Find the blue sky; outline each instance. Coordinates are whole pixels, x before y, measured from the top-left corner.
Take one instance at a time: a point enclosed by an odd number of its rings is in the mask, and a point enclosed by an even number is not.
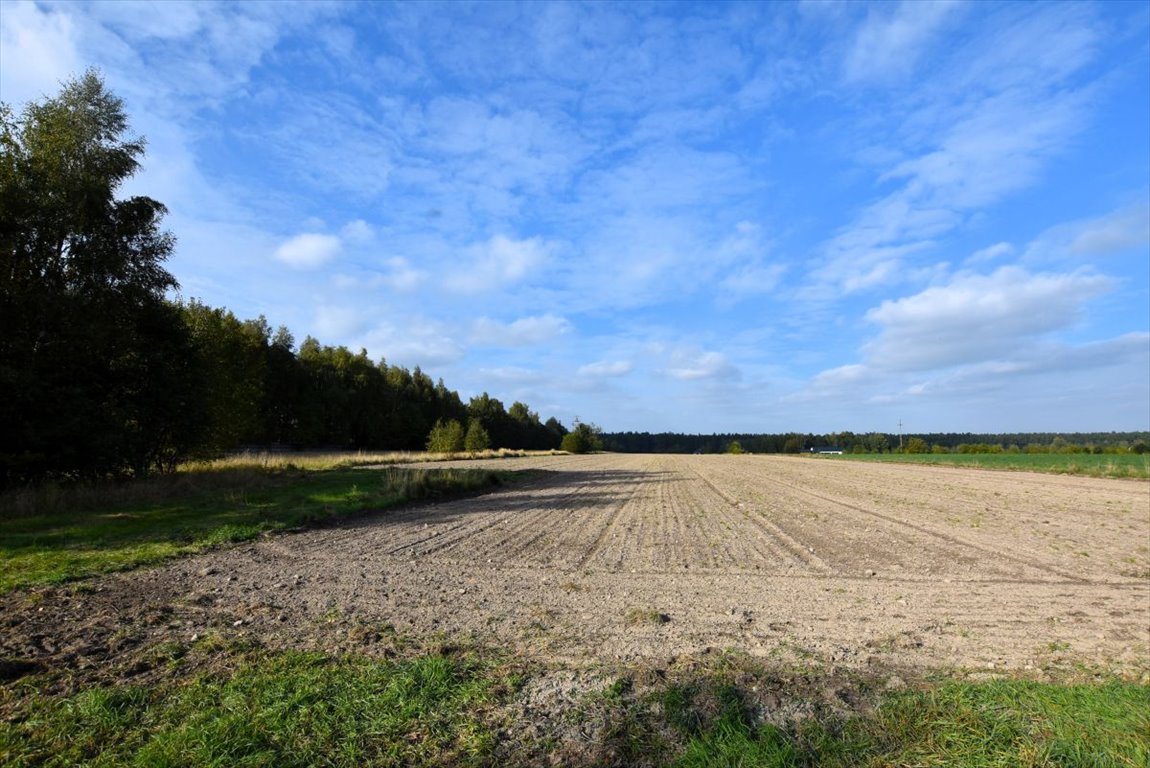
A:
[[[483,391],[571,423],[575,416],[610,430],[739,431],[905,431],[1146,430],[1150,421],[1150,3],[747,3],[739,4],[44,3],[0,2],[0,99],[14,105],[55,92],[62,80],[98,66],[150,144],[145,170],[124,191],[164,201],[179,248],[168,265],[188,296],[340,345],[441,377],[466,398]]]

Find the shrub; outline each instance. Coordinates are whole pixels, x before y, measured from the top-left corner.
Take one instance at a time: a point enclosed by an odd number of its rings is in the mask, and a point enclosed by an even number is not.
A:
[[[925,440],[919,437],[911,437],[907,442],[905,452],[909,454],[923,454],[928,453],[929,449],[928,445]]]
[[[465,437],[463,428],[459,421],[453,419],[445,422],[440,418],[429,434],[426,447],[429,452],[448,453],[461,452],[465,447]]]
[[[490,438],[488,432],[483,426],[479,419],[472,418],[469,424],[464,442],[465,449],[470,452],[475,452],[487,450],[490,446]]]
[[[561,449],[569,453],[580,454],[603,450],[602,442],[600,438],[601,431],[597,426],[583,423],[576,423],[575,429],[563,437],[561,444]]]

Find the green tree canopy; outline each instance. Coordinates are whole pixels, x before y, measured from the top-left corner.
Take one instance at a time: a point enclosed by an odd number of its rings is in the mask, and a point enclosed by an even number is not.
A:
[[[116,198],[117,190],[139,169],[145,145],[141,138],[131,136],[122,101],[108,91],[98,73],[92,71],[64,85],[58,95],[26,106],[18,117],[8,105],[0,105],[0,391],[0,483],[20,483],[46,475],[89,476],[142,473],[177,460],[193,438],[195,414],[188,408],[195,384],[195,371],[189,368],[188,337],[176,310],[163,297],[177,282],[162,266],[174,248],[174,237],[159,227],[166,208],[149,197]]]

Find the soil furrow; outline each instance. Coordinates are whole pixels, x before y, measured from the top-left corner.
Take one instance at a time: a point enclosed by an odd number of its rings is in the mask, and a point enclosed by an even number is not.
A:
[[[790,535],[781,527],[763,516],[750,513],[734,495],[723,490],[697,467],[691,467],[694,474],[727,505],[727,510],[737,513],[737,518],[749,523],[763,533],[772,549],[782,552],[808,569],[817,573],[830,574],[835,570],[820,557],[815,554],[812,547],[805,545]]]

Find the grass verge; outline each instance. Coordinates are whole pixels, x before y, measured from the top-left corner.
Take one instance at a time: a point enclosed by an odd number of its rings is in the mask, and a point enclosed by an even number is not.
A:
[[[0,593],[36,585],[59,583],[149,564],[223,544],[251,539],[266,531],[293,528],[371,510],[382,510],[420,499],[453,497],[480,492],[510,479],[514,473],[474,469],[348,468],[317,471],[294,468],[228,466],[158,478],[124,487],[39,489],[40,503],[25,501],[15,514],[7,504],[0,516]]]
[[[773,768],[872,766],[969,766],[1037,768],[1041,766],[1144,766],[1150,758],[1150,687],[1129,683],[1062,685],[1022,681],[954,682],[882,694],[873,707],[864,701],[846,715],[775,698],[768,712],[758,691],[765,688],[785,695],[790,686],[819,685],[808,677],[784,679],[744,670],[736,683],[720,670],[643,687],[623,676],[557,712],[519,699],[534,674],[489,654],[443,650],[384,660],[223,646],[204,641],[172,656],[173,674],[149,685],[102,684],[68,694],[50,694],[49,674],[0,684],[0,764],[14,766],[307,766],[492,765],[761,766]],[[179,672],[183,660],[201,664],[210,659],[212,672]]]
[[[429,655],[417,658],[379,662],[357,657],[335,658],[300,652],[246,653],[231,675],[204,674],[187,681],[149,686],[100,686],[58,699],[32,697],[0,727],[0,764],[11,766],[363,766],[488,765],[496,742],[492,711],[503,690],[515,682],[504,671],[469,656]]]
[[[1024,471],[1115,478],[1150,479],[1150,454],[1003,454],[865,454],[819,455],[820,459],[935,465],[1013,471]]]
[[[813,719],[785,729],[771,723],[755,727],[736,689],[720,689],[721,715],[704,731],[694,734],[675,766],[824,766],[831,768],[854,766],[977,766],[1009,768],[1037,768],[1041,766],[1145,766],[1150,757],[1150,687],[1115,681],[1104,685],[1059,685],[1019,681],[997,681],[976,684],[951,682],[930,690],[901,692],[888,697],[875,711],[841,721]]]

